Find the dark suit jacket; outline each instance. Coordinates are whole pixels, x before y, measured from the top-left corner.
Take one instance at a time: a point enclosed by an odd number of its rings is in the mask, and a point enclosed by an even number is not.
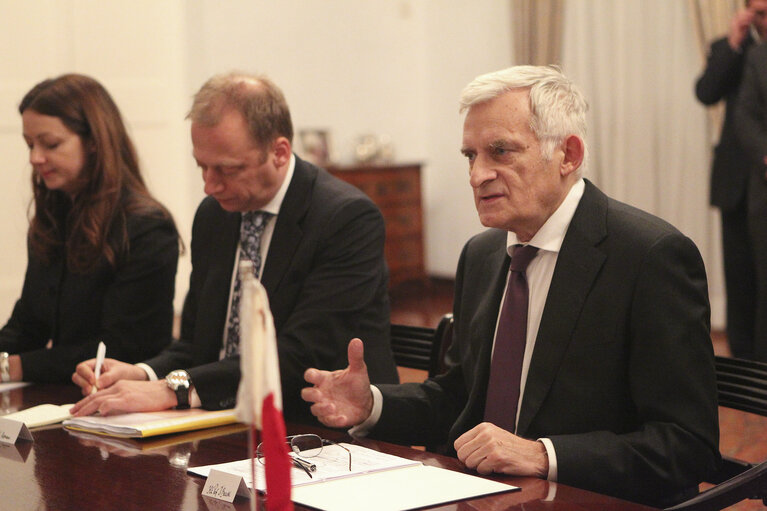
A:
[[[737,134],[743,148],[744,156],[748,157],[749,169],[751,169],[751,180],[749,194],[749,210],[763,212],[767,206],[767,181],[765,177],[766,166],[763,159],[767,154],[767,45],[761,44],[754,47],[748,56],[736,110]]]
[[[712,343],[709,334],[709,308],[704,265],[694,244],[670,225],[657,218],[609,198],[587,181],[585,192],[568,229],[558,257],[530,365],[518,422],[518,435],[532,439],[549,437],[555,446],[559,482],[640,502],[661,504],[694,487],[718,462],[718,419]],[[404,443],[450,442],[482,421],[495,325],[509,264],[505,231],[490,230],[471,239],[464,248],[457,270],[454,338],[449,353],[453,366],[447,373],[419,385],[383,386],[383,413],[372,435]]]
[[[397,382],[398,378],[389,341],[388,275],[383,254],[385,233],[383,218],[377,207],[360,190],[333,177],[323,170],[297,158],[295,171],[278,215],[262,274],[262,282],[268,295],[277,333],[285,417],[290,420],[314,422],[308,404],[300,398],[304,371],[310,367],[332,370],[344,368],[347,363],[347,344],[351,338],[359,336],[366,341],[365,358],[373,380],[380,382]],[[239,356],[218,361],[225,327],[233,266],[238,243],[241,214],[225,212],[210,196],[201,203],[194,221],[192,241],[192,273],[183,311],[180,340],[148,362],[160,378],[173,369],[187,368],[204,407],[216,409],[234,406],[240,377]]]
[[[740,52],[734,51],[729,45],[726,37],[712,43],[705,70],[696,83],[696,96],[704,105],[713,105],[724,99],[726,103],[725,117],[718,145],[715,149],[712,167],[710,191],[710,201],[712,205],[726,211],[734,209],[745,198],[749,173],[749,158],[739,142],[736,130],[735,107],[742,79],[747,54],[755,43],[750,33],[744,41]]]
[[[160,352],[171,337],[176,270],[179,248],[177,232],[171,219],[132,215],[127,221],[130,252],[112,267],[103,259],[96,268],[85,274],[75,274],[67,270],[63,251],[49,263],[42,262],[28,249],[28,265],[21,295],[8,322],[0,332],[0,351],[20,354],[24,381],[70,383],[77,363],[95,356],[99,341],[105,341],[108,356],[137,363]],[[45,349],[48,339],[53,339],[53,348]]]

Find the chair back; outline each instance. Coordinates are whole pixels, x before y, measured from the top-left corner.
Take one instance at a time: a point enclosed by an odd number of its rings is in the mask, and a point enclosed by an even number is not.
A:
[[[767,417],[767,364],[748,360],[716,356],[716,373],[719,405],[730,408]]]
[[[436,328],[432,328],[397,324],[392,324],[390,328],[390,340],[395,362],[399,366],[423,370],[428,372],[429,378],[445,371],[445,352],[452,336],[452,314],[444,314]]]
[[[720,470],[707,481],[715,485],[696,496],[668,509],[676,511],[711,511],[720,510],[743,500],[750,499],[762,500],[767,506],[767,461],[756,464],[723,455],[723,462]],[[715,356],[718,399],[720,406],[767,417],[767,364],[759,362],[726,357]]]

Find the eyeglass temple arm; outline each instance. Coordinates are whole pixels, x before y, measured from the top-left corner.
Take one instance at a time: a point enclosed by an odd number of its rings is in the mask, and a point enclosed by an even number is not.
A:
[[[323,445],[335,445],[341,448],[347,452],[349,456],[349,471],[351,472],[352,468],[351,467],[352,460],[351,459],[351,452],[350,450],[339,443],[330,440],[322,439]]]

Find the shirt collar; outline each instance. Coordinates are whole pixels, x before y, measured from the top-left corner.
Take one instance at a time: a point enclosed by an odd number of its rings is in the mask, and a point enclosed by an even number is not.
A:
[[[573,185],[563,201],[557,209],[547,220],[528,243],[542,250],[558,253],[564,240],[565,235],[585,189],[585,181],[581,178]],[[509,231],[507,234],[507,253],[511,255],[514,245],[520,244],[517,237],[516,233]]]
[[[288,168],[283,182],[278,191],[269,203],[267,203],[264,207],[259,209],[259,211],[270,213],[275,216],[278,215],[283,201],[293,176],[296,162],[295,155],[291,153],[291,156]]]

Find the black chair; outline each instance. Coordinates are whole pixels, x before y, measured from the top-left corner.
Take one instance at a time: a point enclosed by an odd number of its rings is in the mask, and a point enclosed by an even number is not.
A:
[[[720,510],[746,499],[761,499],[767,506],[767,461],[756,464],[725,456],[721,467],[715,476],[706,482],[716,485],[692,498],[668,509],[672,510],[699,511]],[[759,362],[716,356],[716,372],[719,406],[730,408],[767,417],[767,364]],[[765,439],[753,439],[758,442]]]
[[[432,328],[394,324],[390,326],[391,338],[391,344],[395,361],[398,366],[418,369],[427,371],[429,378],[445,371],[444,355],[452,334],[452,314],[445,314],[441,319],[436,329]]]

